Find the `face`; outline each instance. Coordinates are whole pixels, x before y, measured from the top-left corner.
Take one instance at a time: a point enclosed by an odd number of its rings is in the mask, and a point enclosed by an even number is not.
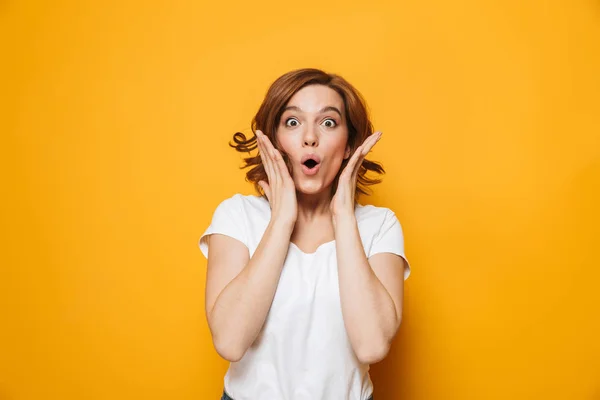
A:
[[[342,97],[334,90],[324,85],[309,85],[295,93],[286,106],[277,127],[276,136],[283,151],[288,154],[292,167],[291,174],[297,190],[303,193],[310,194],[319,193],[329,188],[336,176],[344,159],[350,157],[350,149],[347,145],[348,135],[344,103]]]

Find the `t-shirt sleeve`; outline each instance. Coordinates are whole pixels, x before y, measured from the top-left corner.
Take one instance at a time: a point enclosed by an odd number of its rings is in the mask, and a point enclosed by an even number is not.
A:
[[[245,227],[244,211],[241,198],[237,194],[221,202],[214,211],[210,225],[201,236],[198,242],[198,245],[203,255],[207,258],[209,249],[208,242],[208,236],[212,234],[222,234],[238,240],[248,247],[247,231]]]
[[[388,209],[386,212],[380,229],[374,238],[368,257],[378,253],[392,253],[401,256],[406,262],[404,273],[404,279],[406,280],[410,274],[411,268],[406,257],[404,249],[404,239],[403,230],[399,221],[394,212]]]

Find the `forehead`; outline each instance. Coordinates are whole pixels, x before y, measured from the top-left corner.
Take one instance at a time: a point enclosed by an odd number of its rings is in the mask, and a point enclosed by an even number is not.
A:
[[[306,113],[316,113],[323,108],[327,106],[332,106],[336,107],[342,112],[344,108],[343,99],[335,90],[323,85],[314,84],[304,87],[294,94],[286,106],[296,106],[302,109]]]

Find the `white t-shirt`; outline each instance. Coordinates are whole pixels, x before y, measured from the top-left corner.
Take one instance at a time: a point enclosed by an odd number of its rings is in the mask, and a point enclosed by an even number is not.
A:
[[[370,367],[357,360],[348,338],[343,319],[339,292],[335,240],[320,245],[314,253],[304,253],[295,245],[290,243],[274,299],[264,325],[256,341],[247,351],[240,361],[231,363],[224,380],[225,390],[234,400],[259,399],[302,400],[331,399],[365,400],[372,394],[373,386],[368,373]],[[199,239],[199,246],[204,256],[208,257],[207,235],[215,233],[231,236],[246,245],[252,257],[269,223],[271,212],[268,201],[260,196],[236,194],[220,203],[214,212],[211,224]],[[357,205],[355,210],[360,236],[367,257],[384,252],[394,253],[405,258],[402,228],[395,214],[390,209],[369,205]],[[404,279],[410,275],[410,268],[407,263]]]

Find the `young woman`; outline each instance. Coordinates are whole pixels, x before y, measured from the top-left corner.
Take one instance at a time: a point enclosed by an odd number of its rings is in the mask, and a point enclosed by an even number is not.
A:
[[[258,148],[258,155],[246,158],[247,180],[253,183],[259,195],[235,195],[222,201],[215,210],[211,224],[199,239],[199,247],[208,260],[206,291],[206,313],[215,348],[220,355],[231,362],[225,380],[223,399],[363,400],[372,399],[373,386],[368,373],[369,365],[384,358],[402,320],[403,284],[411,271],[404,254],[403,232],[396,215],[388,208],[358,204],[357,197],[367,193],[367,186],[381,181],[366,176],[367,172],[383,174],[382,165],[364,158],[381,138],[381,132],[374,133],[365,104],[359,92],[342,77],[314,69],[302,69],[286,73],[273,83],[252,123],[253,136],[249,138],[239,132],[234,135],[232,147],[241,152],[250,152]]]

